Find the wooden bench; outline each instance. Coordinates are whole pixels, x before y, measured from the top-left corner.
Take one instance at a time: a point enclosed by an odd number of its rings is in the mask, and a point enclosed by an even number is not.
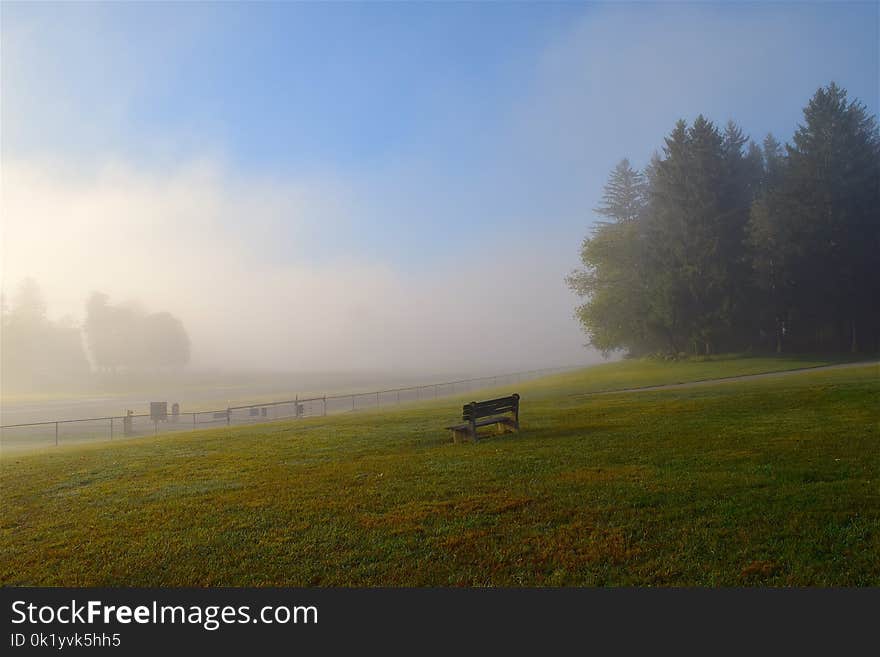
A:
[[[463,424],[445,427],[453,432],[453,439],[456,443],[469,438],[477,442],[477,427],[496,425],[500,434],[520,429],[518,416],[520,396],[516,394],[511,396],[479,402],[472,402],[463,406],[462,418]]]

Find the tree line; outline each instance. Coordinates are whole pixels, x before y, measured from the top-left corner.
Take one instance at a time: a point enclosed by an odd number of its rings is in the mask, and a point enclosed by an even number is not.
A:
[[[167,312],[149,313],[133,303],[111,304],[106,294],[93,293],[86,304],[85,321],[81,329],[70,317],[59,320],[48,319],[45,299],[39,286],[31,277],[21,283],[9,304],[3,296],[0,329],[0,367],[4,389],[25,390],[81,384],[93,372],[144,371],[182,367],[188,363],[190,355],[190,341],[182,322]]]
[[[848,101],[846,91],[833,83],[816,91],[803,111],[803,121],[784,147],[770,134],[760,146],[747,138],[732,121],[722,129],[700,114],[690,125],[680,119],[644,171],[635,170],[625,158],[612,170],[596,213],[601,217],[581,246],[582,267],[567,278],[568,285],[585,300],[575,311],[592,345],[603,352],[622,351],[631,355],[659,353],[678,355],[747,350],[860,352],[880,350],[880,137],[876,120],[858,100]]]

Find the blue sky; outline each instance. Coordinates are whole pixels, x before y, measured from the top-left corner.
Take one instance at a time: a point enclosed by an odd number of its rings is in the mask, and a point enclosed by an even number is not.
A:
[[[878,4],[812,3],[409,3],[2,3],[2,160],[21,197],[7,209],[4,280],[14,280],[32,268],[58,308],[75,315],[84,291],[70,288],[72,271],[83,272],[78,288],[100,287],[186,312],[193,299],[151,292],[149,261],[131,278],[92,267],[92,252],[118,250],[122,234],[137,235],[146,252],[149,239],[166,240],[170,233],[202,245],[199,268],[229,270],[203,254],[222,252],[236,261],[238,278],[253,276],[251,288],[277,285],[274,297],[283,296],[293,277],[339,277],[333,292],[311,302],[338,306],[334,321],[363,314],[361,302],[346,297],[347,280],[374,280],[377,297],[406,299],[418,289],[436,290],[461,282],[506,280],[533,295],[534,325],[486,323],[499,310],[488,302],[470,326],[458,325],[454,350],[490,325],[531,363],[563,362],[585,354],[562,278],[574,265],[607,173],[622,156],[643,166],[678,118],[693,119],[700,111],[721,124],[732,118],[759,141],[768,130],[787,140],[814,89],[833,80],[878,112]],[[118,233],[73,248],[70,237],[44,257],[54,223],[117,207],[108,198],[124,187],[143,209],[157,203],[163,215],[108,217],[104,227],[119,225]],[[354,350],[387,360],[379,341],[391,321],[407,324],[406,302],[384,306],[373,302],[376,342]],[[168,286],[188,274],[193,254],[167,250]],[[398,336],[417,353],[432,310],[424,308],[424,325],[416,323]],[[206,361],[222,351],[223,336],[204,339]],[[222,310],[201,305],[193,326]],[[77,234],[97,234],[89,218]],[[198,190],[198,202],[180,190]],[[50,212],[45,199],[59,198]],[[431,357],[444,362],[443,348]]]
[[[541,7],[536,5],[254,4],[45,4],[4,6],[7,29],[41,31],[31,37],[40,50],[37,72],[55,83],[39,92],[47,99],[64,100],[80,115],[95,109],[95,101],[126,104],[125,123],[100,132],[101,141],[115,148],[140,149],[152,133],[183,135],[204,143],[221,142],[238,164],[248,168],[299,173],[329,167],[366,168],[420,142],[429,147],[454,134],[457,121],[489,123],[500,107],[514,100],[522,75],[549,39],[586,8],[569,5]],[[51,138],[80,153],[93,150],[95,134],[51,120]],[[42,130],[40,139],[12,143],[11,148],[40,148],[47,134]],[[448,111],[453,104],[469,116],[453,116]]]

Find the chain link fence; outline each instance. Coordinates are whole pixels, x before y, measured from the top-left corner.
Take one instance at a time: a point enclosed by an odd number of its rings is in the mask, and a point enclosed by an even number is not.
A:
[[[172,412],[159,421],[150,414],[137,414],[4,425],[0,427],[0,449],[12,451],[124,438],[155,435],[236,425],[323,416],[455,396],[481,389],[510,385],[523,381],[577,368],[566,367],[562,368],[548,368],[515,373],[367,392],[316,396],[305,398],[228,407],[224,409],[189,412]]]

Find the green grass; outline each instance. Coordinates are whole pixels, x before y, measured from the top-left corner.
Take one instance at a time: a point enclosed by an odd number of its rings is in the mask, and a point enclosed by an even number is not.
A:
[[[796,361],[773,359],[746,359],[691,363],[623,362],[521,384],[523,429],[518,435],[490,436],[477,444],[453,445],[442,427],[456,418],[461,398],[399,409],[90,445],[2,459],[1,466],[0,582],[7,585],[280,586],[319,585],[879,585],[880,577],[880,374],[876,365],[666,391],[589,395],[588,391],[784,369]],[[486,391],[465,396],[486,399]]]
[[[840,357],[818,356],[777,356],[745,357],[732,355],[669,362],[649,359],[627,360],[595,366],[563,376],[545,378],[544,383],[551,388],[568,387],[586,392],[628,389],[722,378],[818,367],[848,362]]]

